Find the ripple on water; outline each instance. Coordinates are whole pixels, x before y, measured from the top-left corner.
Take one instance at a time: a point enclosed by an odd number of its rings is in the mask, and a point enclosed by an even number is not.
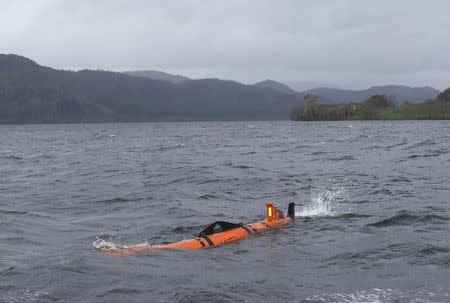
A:
[[[437,290],[433,297],[430,291],[441,282],[445,291],[449,289],[450,249],[448,242],[450,178],[448,171],[450,144],[447,122],[352,122],[353,128],[347,128],[348,122],[334,123],[251,122],[255,127],[249,130],[244,122],[166,123],[0,126],[0,150],[0,172],[0,235],[5,231],[0,242],[0,302],[53,302],[62,299],[66,302],[179,302],[339,302],[376,302],[399,303],[450,302],[450,298]],[[264,203],[269,200],[277,202],[284,211],[287,202],[296,202],[297,215],[305,217],[291,227],[228,246],[200,251],[167,251],[143,255],[137,258],[111,258],[100,254],[92,247],[107,247],[137,243],[164,243],[190,238],[214,220],[248,222],[262,218],[265,212]],[[407,291],[410,286],[416,289],[423,287],[423,293]],[[45,288],[50,294],[37,293]]]
[[[409,226],[427,224],[444,224],[449,221],[450,218],[434,214],[418,214],[406,211],[401,211],[396,215],[386,219],[373,223],[368,224],[367,226],[370,227],[383,228],[395,226]]]

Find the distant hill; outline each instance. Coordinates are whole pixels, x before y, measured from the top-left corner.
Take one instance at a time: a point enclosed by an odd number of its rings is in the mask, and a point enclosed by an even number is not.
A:
[[[281,93],[268,88],[215,79],[189,80],[176,84],[171,82],[132,76],[122,73],[89,70],[71,71],[58,70],[42,66],[29,59],[15,55],[0,55],[0,123],[51,123],[74,122],[121,122],[166,121],[219,120],[272,120],[289,119],[290,111],[303,103],[303,97]]]
[[[307,90],[300,93],[303,95],[309,94],[319,96],[322,103],[337,103],[360,102],[374,95],[385,95],[393,99],[397,103],[401,104],[406,102],[417,103],[429,99],[435,98],[440,92],[439,90],[429,87],[413,87],[397,85],[388,85],[384,86],[375,86],[365,90],[348,90],[329,88],[324,87]]]
[[[272,80],[268,80],[270,79],[253,84],[256,86],[264,87],[268,88],[273,89],[279,92],[289,94],[296,94],[297,92],[293,90],[288,86],[282,83]]]
[[[129,75],[124,73],[88,70],[72,71],[58,70],[42,66],[31,60],[21,56],[0,54],[0,123],[52,123],[75,122],[122,122],[167,121],[220,120],[287,120],[292,110],[303,104],[303,97],[307,94],[319,95],[322,103],[360,102],[376,94],[392,95],[397,102],[416,102],[435,97],[440,92],[430,87],[412,88],[404,86],[380,86],[361,91],[357,91],[323,88],[313,89],[300,93],[294,93],[287,87],[274,81],[265,81],[256,85],[246,85],[236,82],[217,79],[210,79],[174,81]]]
[[[168,81],[174,83],[181,83],[192,79],[189,78],[184,76],[179,75],[175,75],[159,71],[149,70],[145,70],[143,71],[129,71],[123,72],[126,74],[137,77],[142,77],[151,79],[155,80],[159,80]]]

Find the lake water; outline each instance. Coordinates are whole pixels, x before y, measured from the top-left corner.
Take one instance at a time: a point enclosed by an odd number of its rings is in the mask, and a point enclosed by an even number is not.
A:
[[[324,122],[300,123],[286,122],[227,122],[0,126],[0,302],[401,302],[450,302],[450,122]],[[266,201],[274,201],[283,209],[291,202],[296,202],[297,214],[305,217],[289,227],[226,246],[197,251],[156,251],[132,257],[114,257],[101,255],[92,244],[102,240],[116,244],[159,243],[189,238],[213,221],[250,222],[264,217]]]

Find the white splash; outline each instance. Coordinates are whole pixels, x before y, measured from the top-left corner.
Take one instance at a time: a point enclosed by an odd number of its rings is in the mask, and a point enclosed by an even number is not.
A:
[[[115,249],[118,247],[113,242],[104,240],[105,239],[98,238],[97,239],[93,244],[93,246],[97,249]]]
[[[6,291],[0,293],[0,302],[12,302],[10,303],[17,302],[49,302],[49,291],[45,290],[18,289],[14,288],[10,289],[6,288]]]
[[[341,215],[349,211],[342,209],[342,202],[347,198],[345,188],[341,187],[336,189],[328,190],[322,190],[318,192],[313,194],[310,204],[304,207],[300,210],[295,213],[296,216],[309,217],[329,217]]]
[[[437,303],[448,302],[449,294],[441,291],[436,292],[432,292],[424,290],[419,291],[415,290],[402,291],[397,289],[381,289],[376,288],[369,290],[363,290],[352,293],[338,293],[317,295],[306,298],[305,302],[317,302],[350,303],[373,303],[396,302],[426,303]]]
[[[371,290],[366,290],[348,294],[347,293],[343,293],[325,294],[311,297],[306,299],[308,301],[321,302],[352,303],[379,303],[386,302],[387,300],[401,296],[401,292],[397,290],[387,289],[382,290],[380,289],[375,289]]]

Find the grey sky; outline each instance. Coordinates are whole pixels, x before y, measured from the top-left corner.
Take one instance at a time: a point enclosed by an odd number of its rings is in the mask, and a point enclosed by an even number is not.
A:
[[[421,86],[427,85],[442,89],[450,86],[450,1],[424,0],[384,1],[344,0],[328,1],[240,0],[141,1],[89,0],[72,1],[50,0],[16,1],[0,0],[0,52],[19,54],[31,58],[41,64],[56,68],[75,69],[87,68],[113,70],[154,69],[195,77],[218,77],[250,83],[269,78],[282,81],[293,80],[329,83],[348,88],[360,88],[388,83]]]

